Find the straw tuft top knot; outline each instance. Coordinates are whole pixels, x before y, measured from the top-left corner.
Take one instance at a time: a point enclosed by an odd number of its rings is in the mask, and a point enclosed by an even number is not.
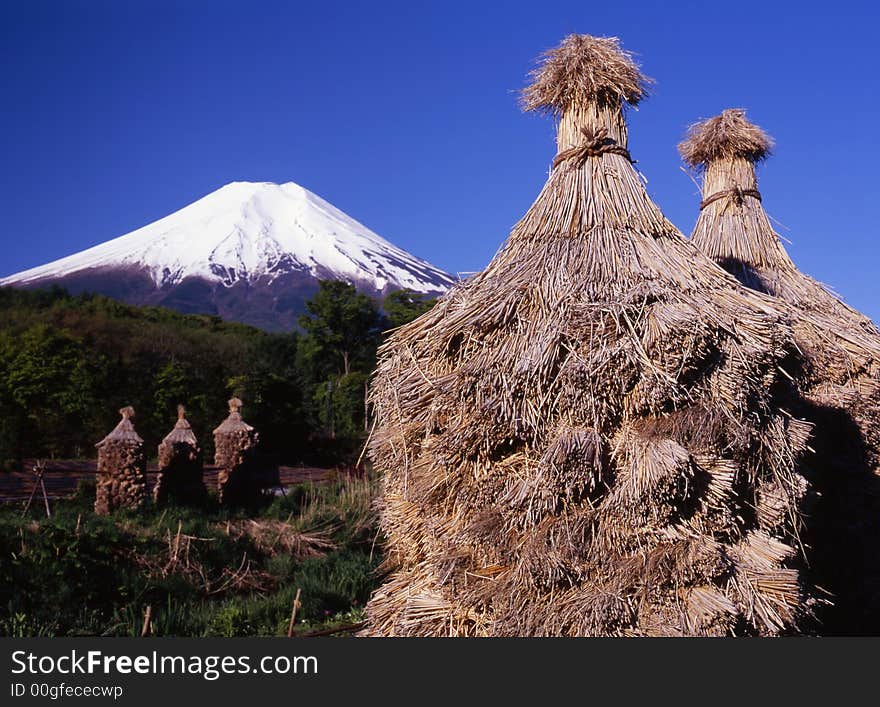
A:
[[[197,441],[191,427],[191,425],[185,416],[185,407],[181,404],[177,405],[178,418],[173,429],[163,440],[163,444],[185,443],[193,446],[197,446]]]
[[[771,153],[774,144],[772,138],[757,125],[749,121],[744,109],[728,109],[716,116],[689,126],[685,139],[678,146],[680,154],[687,164],[695,168],[704,168],[713,161],[740,157],[756,163],[766,159]]]
[[[239,398],[233,396],[228,402],[230,414],[236,413],[240,413],[243,403]]]
[[[190,430],[191,426],[189,422],[186,418],[186,412],[185,408],[181,403],[177,407],[178,418],[175,424],[175,429],[179,429]]]
[[[135,409],[131,406],[125,406],[119,410],[119,413],[124,420],[132,419],[135,415]]]
[[[635,106],[648,95],[648,87],[654,81],[642,73],[632,54],[622,49],[619,38],[572,34],[564,39],[559,46],[544,53],[537,68],[529,74],[533,82],[522,91],[521,104],[525,111],[536,111],[560,115],[577,102],[591,101],[613,106],[624,102]]]

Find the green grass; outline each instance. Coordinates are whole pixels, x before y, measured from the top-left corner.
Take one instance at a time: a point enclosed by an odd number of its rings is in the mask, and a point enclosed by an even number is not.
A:
[[[296,591],[301,590],[301,605],[297,614],[297,633],[361,621],[364,604],[380,579],[376,520],[371,504],[376,485],[368,480],[341,478],[331,484],[293,486],[286,497],[277,498],[257,512],[228,512],[212,501],[207,509],[169,508],[116,513],[106,517],[93,515],[94,486],[84,484],[72,498],[54,502],[52,518],[40,517],[38,507],[21,519],[21,504],[0,505],[0,636],[141,635],[146,607],[150,607],[152,636],[285,636]]]

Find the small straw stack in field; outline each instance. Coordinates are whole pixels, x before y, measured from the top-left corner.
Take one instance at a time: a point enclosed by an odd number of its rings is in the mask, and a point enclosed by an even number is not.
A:
[[[259,441],[259,433],[250,425],[245,422],[241,415],[242,401],[234,396],[229,402],[229,416],[214,430],[215,450],[215,464],[218,468],[218,494],[221,503],[228,505],[247,505],[259,499],[263,486],[256,455]]]
[[[686,163],[702,175],[702,205],[691,242],[747,286],[778,298],[791,316],[799,352],[798,365],[793,367],[804,402],[798,413],[816,424],[817,467],[824,473],[814,479],[821,499],[812,513],[809,544],[814,546],[814,563],[822,582],[836,590],[836,607],[826,611],[826,630],[849,632],[865,630],[867,620],[880,631],[880,560],[876,549],[880,536],[880,332],[870,319],[848,306],[817,281],[797,269],[771,225],[758,188],[756,165],[769,157],[774,143],[768,134],[748,119],[743,109],[729,109],[716,116],[691,126],[679,149]]]
[[[776,396],[790,387],[779,367],[793,348],[791,328],[770,299],[750,292],[687,242],[649,198],[629,156],[624,108],[645,98],[648,80],[616,39],[573,34],[546,55],[523,94],[524,108],[558,117],[558,150],[548,182],[486,270],[452,288],[431,311],[392,333],[381,349],[371,394],[377,417],[368,452],[382,476],[381,524],[387,538],[389,577],[367,604],[368,635],[464,636],[543,635],[773,635],[800,631],[812,601],[798,569],[800,508],[807,485],[798,468],[812,428],[779,409]]]
[[[132,421],[135,413],[134,408],[127,406],[119,411],[122,418],[115,428],[102,440],[96,444],[98,452],[95,512],[101,516],[121,508],[136,508],[145,503],[148,497],[146,474],[146,459],[143,440],[135,431]]]
[[[155,503],[160,506],[170,501],[182,503],[203,504],[207,499],[207,493],[203,479],[203,469],[201,451],[191,426],[185,415],[184,405],[178,405],[178,419],[172,431],[163,439],[158,449],[159,471],[153,493]]]

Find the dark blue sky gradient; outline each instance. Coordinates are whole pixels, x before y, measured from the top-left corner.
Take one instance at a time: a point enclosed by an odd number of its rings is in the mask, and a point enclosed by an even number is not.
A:
[[[482,269],[540,190],[554,153],[552,121],[518,112],[516,94],[538,54],[572,31],[619,36],[657,82],[654,94],[631,118],[630,148],[655,200],[686,234],[693,227],[698,201],[697,189],[681,169],[676,145],[688,124],[728,107],[742,107],[777,139],[776,155],[760,171],[764,201],[798,266],[837,289],[851,304],[880,320],[879,255],[877,222],[880,95],[876,30],[880,12],[873,3],[749,2],[497,2],[185,2],[0,0],[0,205],[3,225],[0,276],[81,250],[151,222],[234,180],[295,181],[324,197],[396,244],[454,273]]]

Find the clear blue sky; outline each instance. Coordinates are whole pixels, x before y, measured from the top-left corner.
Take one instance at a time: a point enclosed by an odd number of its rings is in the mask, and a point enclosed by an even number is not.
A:
[[[0,205],[3,225],[0,276],[92,246],[158,219],[232,180],[295,181],[323,196],[394,243],[454,273],[482,269],[540,189],[554,152],[552,121],[519,112],[515,96],[536,56],[571,32],[619,36],[657,82],[654,95],[631,118],[631,149],[656,201],[686,234],[695,220],[698,197],[694,185],[681,170],[676,145],[688,124],[728,107],[742,107],[777,139],[777,154],[760,172],[766,210],[789,230],[779,227],[798,266],[834,287],[852,304],[880,321],[880,234],[877,227],[880,90],[876,31],[880,15],[873,3],[751,2],[438,2],[185,2],[0,0]]]

